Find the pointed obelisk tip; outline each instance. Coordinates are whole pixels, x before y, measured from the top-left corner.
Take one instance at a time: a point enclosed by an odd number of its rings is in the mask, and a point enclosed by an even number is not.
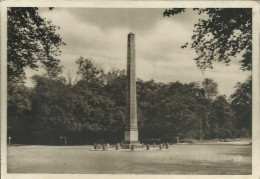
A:
[[[131,32],[127,35],[130,36],[134,36],[134,33]]]

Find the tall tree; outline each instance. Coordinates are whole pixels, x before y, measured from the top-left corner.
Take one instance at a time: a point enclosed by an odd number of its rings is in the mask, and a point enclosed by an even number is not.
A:
[[[236,88],[235,86],[236,90],[235,93],[231,95],[231,101],[232,109],[234,110],[235,114],[235,121],[237,126],[239,130],[244,129],[246,129],[242,131],[246,132],[242,135],[249,136],[251,136],[252,128],[252,76],[251,76],[243,83],[237,83]]]
[[[90,86],[95,87],[97,91],[101,88],[98,87],[103,87],[104,85],[104,71],[91,61],[90,59],[81,57],[76,60],[76,64],[78,65],[78,69],[77,74],[81,76],[81,80],[85,81]]]
[[[57,79],[54,80],[44,76],[35,75],[32,78],[35,83],[35,86],[33,90],[32,101],[31,99],[32,107],[30,114],[32,118],[32,127],[31,136],[33,139],[35,141],[47,144],[53,144],[58,142],[60,136],[64,136],[70,131],[74,131],[74,125],[72,122],[74,118],[72,114],[72,106],[71,102],[73,98],[72,90],[67,86],[65,84],[63,80]]]
[[[213,114],[215,118],[215,120],[214,121],[210,121],[212,122],[214,127],[215,127],[213,134],[215,134],[212,136],[215,137],[216,133],[218,138],[219,137],[222,138],[228,138],[232,137],[233,123],[233,111],[232,111],[230,103],[227,100],[225,95],[220,95],[222,96],[218,96],[214,102],[213,101],[212,108]]]
[[[8,93],[7,102],[8,100],[7,107],[7,114],[8,118],[7,123],[7,132],[9,136],[11,136],[13,141],[16,142],[26,142],[25,138],[28,137],[28,131],[30,120],[30,113],[32,105],[31,102],[32,92],[33,91],[22,84],[19,84],[19,85],[11,83],[8,87]],[[22,136],[24,136],[23,137],[22,141],[18,138]]]
[[[207,78],[202,82],[202,86],[205,91],[205,94],[206,98],[211,100],[215,98],[217,96],[218,92],[217,87],[218,87],[217,83],[216,83],[211,79]]]
[[[41,17],[38,12],[38,8],[34,7],[11,7],[7,9],[8,17],[7,15],[8,37],[7,45],[8,57],[7,61],[8,75],[8,81],[16,81],[24,75],[25,68],[38,69],[39,64],[41,63],[51,76],[56,75],[58,71],[52,69],[57,69],[59,65],[59,60],[57,57],[61,54],[60,47],[63,44],[62,39],[56,32],[59,28],[58,26],[52,24],[52,22],[46,20]]]
[[[243,58],[240,62],[242,70],[252,70],[252,8],[194,8],[193,10],[198,12],[199,15],[205,15],[207,18],[200,18],[198,22],[194,26],[192,38],[192,42],[190,45],[187,43],[181,47],[185,48],[188,45],[196,51],[197,55],[195,59],[199,68],[204,69],[209,68],[213,68],[212,62],[215,61],[223,62],[229,65],[231,58],[238,54],[242,54]],[[183,12],[187,9],[181,8],[174,8],[172,9],[166,9],[163,15],[169,17],[172,15],[176,15]]]

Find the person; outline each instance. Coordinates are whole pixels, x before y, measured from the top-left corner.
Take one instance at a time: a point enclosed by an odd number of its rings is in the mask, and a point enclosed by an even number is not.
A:
[[[134,144],[131,144],[131,150],[134,150]]]
[[[166,149],[170,148],[169,147],[169,143],[166,143]]]
[[[150,146],[151,145],[147,144],[147,150],[150,150]]]
[[[116,146],[116,150],[119,150],[119,143],[117,143]]]

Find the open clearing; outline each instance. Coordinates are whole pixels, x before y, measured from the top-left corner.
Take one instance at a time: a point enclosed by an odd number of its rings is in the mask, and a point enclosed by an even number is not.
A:
[[[222,144],[180,144],[176,145],[170,145],[170,149],[159,150],[158,148],[147,151],[148,150],[134,150],[136,151],[125,150],[115,151],[117,150],[103,151],[90,151],[94,146],[39,146],[35,145],[27,146],[14,146],[8,147],[8,165],[7,167],[8,173],[65,173],[69,174],[73,173],[98,174],[168,174],[200,174],[217,175],[221,174],[226,175],[249,175],[252,171],[252,146],[250,145]]]

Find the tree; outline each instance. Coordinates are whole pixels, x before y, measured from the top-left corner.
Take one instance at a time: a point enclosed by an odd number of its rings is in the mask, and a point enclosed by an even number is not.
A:
[[[25,142],[26,144],[26,137],[28,137],[28,131],[30,120],[30,113],[32,105],[31,102],[32,92],[33,91],[28,88],[22,84],[16,85],[18,84],[9,84],[8,89],[8,93],[7,102],[8,100],[7,107],[7,118],[8,116],[7,125],[7,130],[8,136],[11,136],[13,141],[16,142]],[[20,138],[22,135],[24,139],[20,140]]]
[[[207,68],[213,68],[212,62],[215,61],[223,62],[228,65],[232,59],[229,57],[233,57],[238,54],[242,54],[244,58],[240,61],[241,65],[241,69],[251,71],[252,69],[252,8],[207,8],[203,9],[199,8],[194,8],[193,10],[198,12],[199,15],[204,14],[208,18],[200,18],[198,22],[194,26],[192,38],[192,42],[189,46],[194,49],[198,55],[195,59],[199,68],[204,70]],[[163,15],[169,17],[183,12],[187,9],[179,8],[174,8],[172,9],[166,9]],[[181,47],[185,48],[190,44],[186,43],[186,44]]]
[[[90,86],[98,88],[99,87],[103,87],[104,85],[104,71],[96,66],[90,59],[81,57],[77,59],[76,62],[78,65],[78,69],[77,74],[81,76],[81,80],[82,80],[89,84]]]
[[[112,70],[108,72],[105,76],[105,82],[106,84],[103,89],[106,93],[107,96],[113,100],[116,104],[116,105],[121,107],[123,111],[125,110],[126,100],[126,79],[125,70],[120,70],[112,69]]]
[[[205,94],[206,98],[211,100],[215,98],[217,96],[218,92],[217,87],[218,87],[217,83],[215,83],[212,79],[206,78],[202,83],[203,89],[205,90]]]
[[[215,127],[213,134],[213,135],[215,138],[217,133],[217,137],[223,138],[228,138],[232,137],[233,121],[233,111],[232,111],[230,103],[226,100],[226,96],[225,95],[219,96],[218,96],[212,105],[213,113],[215,120],[210,122],[214,123],[211,125]]]
[[[84,144],[103,143],[107,142],[112,143],[116,143],[122,141],[126,125],[125,104],[126,75],[124,70],[113,69],[107,73],[103,72],[88,59],[81,58],[77,61],[80,67],[78,73],[82,78],[75,83],[67,83],[61,78],[51,78],[45,75],[40,76],[36,75],[32,78],[35,83],[34,88],[26,88],[22,83],[10,85],[8,90],[8,134],[15,138],[16,142],[22,143],[41,144],[60,144],[60,136],[66,137],[69,144]],[[161,141],[170,141],[177,136],[181,138],[204,139],[232,137],[233,131],[234,121],[242,132],[238,136],[248,133],[249,127],[242,129],[246,123],[247,111],[244,117],[241,111],[246,111],[246,105],[251,103],[244,102],[251,97],[244,94],[249,91],[251,83],[244,85],[240,84],[236,92],[232,97],[232,108],[227,100],[225,96],[217,96],[215,92],[217,87],[216,83],[209,79],[205,79],[204,88],[197,83],[193,83],[183,84],[179,82],[163,83],[153,81],[155,80],[145,81],[137,79],[137,104],[139,136],[141,142],[149,142],[144,139],[161,139]],[[214,90],[204,90],[212,87],[212,85]],[[236,112],[233,119],[233,113],[232,109]]]
[[[107,73],[104,76],[105,85],[103,89],[104,93],[103,94],[111,100],[113,101],[114,105],[113,104],[113,109],[111,111],[113,114],[114,119],[110,118],[110,127],[109,131],[111,131],[109,135],[112,140],[113,138],[115,142],[117,138],[117,141],[121,141],[123,138],[125,130],[126,124],[126,114],[125,116],[126,110],[126,77],[125,70],[112,69]],[[140,116],[139,114],[138,116],[138,122],[140,122],[139,118]]]
[[[232,108],[235,114],[235,122],[238,129],[241,130],[243,129],[243,131],[247,130],[246,134],[242,134],[244,135],[251,136],[252,128],[252,76],[251,76],[243,83],[237,83],[236,87],[235,85],[236,90],[234,94],[231,95],[231,102]]]
[[[59,48],[63,44],[61,37],[55,31],[60,28],[52,24],[52,22],[41,18],[38,13],[38,8],[30,7],[11,7],[7,9],[7,25],[8,31],[7,38],[7,60],[8,82],[8,133],[14,137],[17,142],[28,143],[32,142],[31,137],[32,137],[31,133],[37,125],[34,124],[42,124],[42,121],[34,123],[35,121],[32,114],[34,107],[35,91],[24,86],[25,72],[26,67],[37,70],[41,64],[45,69],[49,78],[54,79],[62,72],[62,68],[59,64],[59,59],[57,58],[61,52]]]
[[[137,84],[138,97],[138,106],[142,112],[143,124],[140,129],[140,135],[141,139],[161,139],[167,141],[172,141],[173,137],[178,136],[182,138],[198,138],[199,134],[199,125],[200,127],[199,118],[199,110],[200,106],[198,102],[196,93],[199,91],[195,83],[189,84],[182,84],[178,82],[166,84],[153,82],[153,80],[144,82],[144,81],[139,80]]]
[[[143,81],[139,79],[137,81],[137,98],[138,126],[140,139],[153,139],[151,138],[157,139],[162,136],[161,128],[158,124],[164,125],[159,121],[163,122],[162,118],[161,117],[158,121],[158,111],[156,110],[159,105],[159,103],[157,102],[161,100],[159,91],[163,88],[162,87],[160,83],[157,83],[153,80],[147,81]]]
[[[31,102],[32,106],[30,113],[32,119],[31,126],[31,140],[38,143],[50,144],[54,144],[59,142],[59,136],[65,136],[69,132],[74,130],[74,123],[72,123],[74,117],[72,114],[72,103],[73,98],[72,91],[69,87],[65,85],[64,81],[60,79],[56,79],[54,80],[44,76],[35,75],[32,78],[35,83],[35,87],[33,89]]]
[[[38,15],[38,8],[32,7],[10,7],[7,11],[8,15],[7,18],[8,34],[7,49],[8,53],[7,57],[8,81],[16,81],[20,78],[24,76],[24,72],[25,68],[38,69],[39,63],[43,64],[43,67],[48,71],[51,76],[57,75],[57,72],[60,72],[59,63],[59,59],[56,58],[61,54],[60,47],[63,44],[62,39],[59,34],[56,33],[56,30],[60,27],[53,25],[51,21],[47,21]],[[59,69],[58,71],[52,69]]]

